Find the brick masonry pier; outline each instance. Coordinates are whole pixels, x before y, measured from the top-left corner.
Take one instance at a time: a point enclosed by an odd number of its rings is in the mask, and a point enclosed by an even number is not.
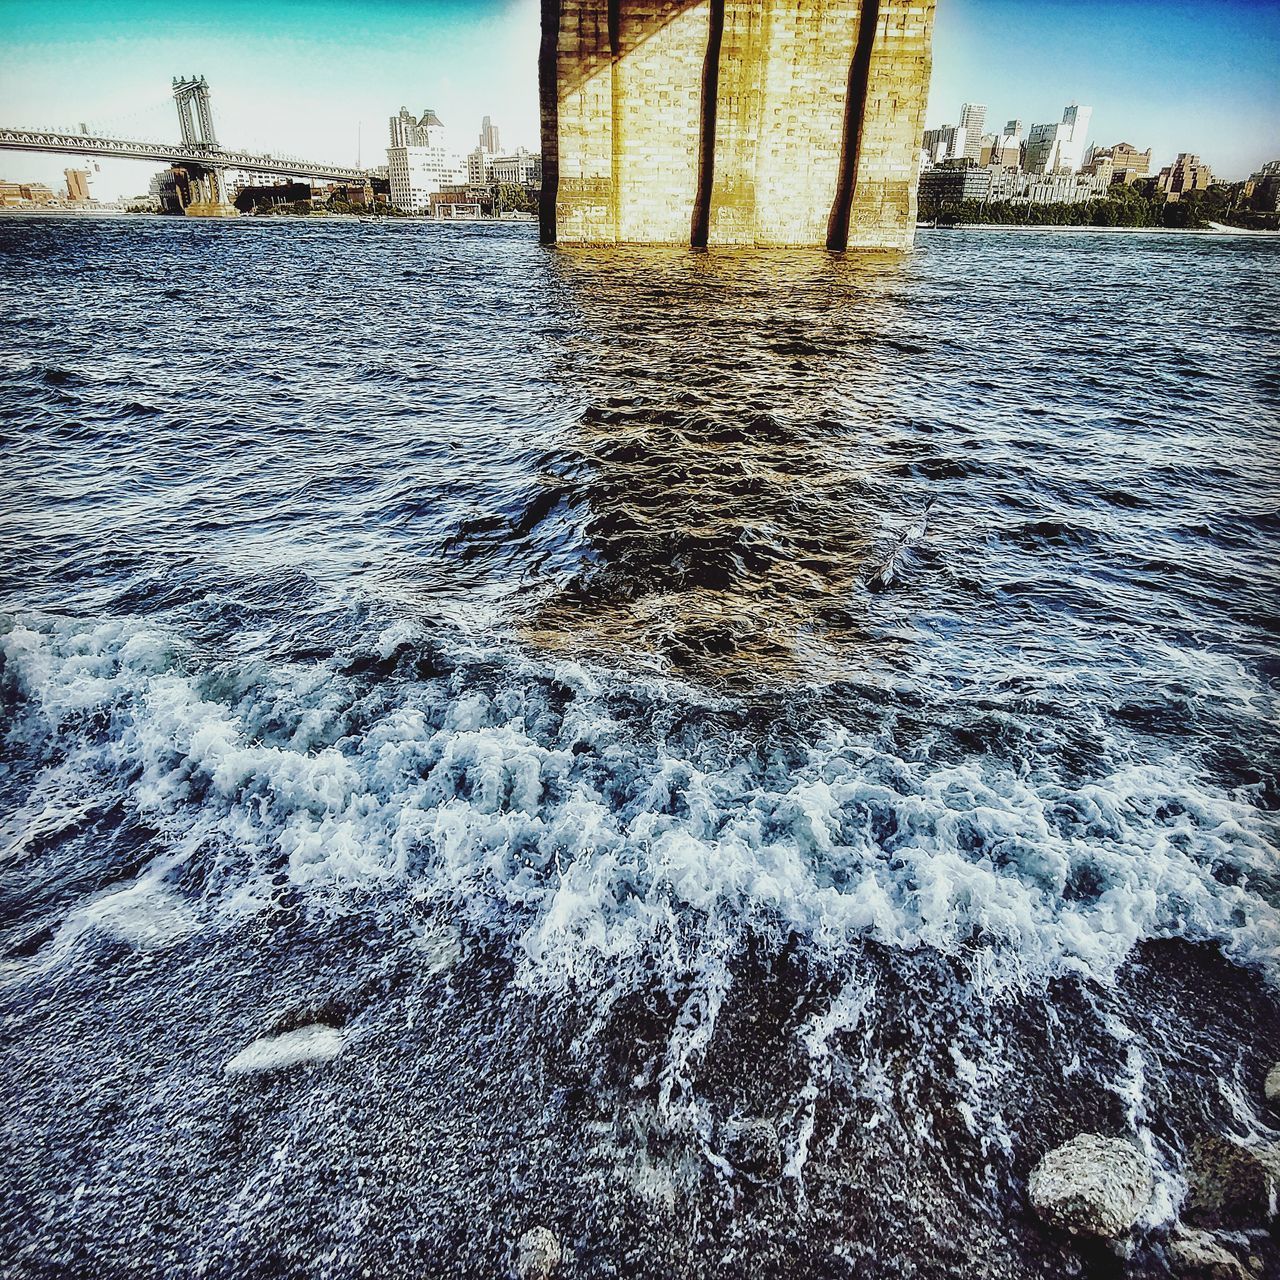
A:
[[[933,0],[543,0],[540,67],[544,176],[542,231],[547,242],[905,248],[914,233],[919,152],[930,73]]]

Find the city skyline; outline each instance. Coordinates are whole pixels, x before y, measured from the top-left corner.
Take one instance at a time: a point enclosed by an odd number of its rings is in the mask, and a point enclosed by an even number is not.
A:
[[[213,87],[220,137],[229,144],[344,163],[385,164],[386,118],[401,107],[437,110],[457,151],[470,150],[486,115],[501,130],[506,150],[539,145],[536,76],[538,5],[531,0],[426,0],[414,6],[383,0],[356,5],[333,0],[254,6],[240,0],[194,11],[163,0],[124,5],[97,0],[56,0],[37,11],[3,0],[0,11],[0,124],[45,126],[106,125],[136,136],[176,135],[168,82],[173,73],[205,74]],[[1156,168],[1185,151],[1203,154],[1224,179],[1241,179],[1280,152],[1280,92],[1271,69],[1280,61],[1280,9],[1261,0],[1225,0],[1194,6],[1051,0],[1032,9],[1013,0],[941,0],[927,126],[956,122],[962,103],[983,104],[991,129],[1014,116],[1034,125],[1059,120],[1064,102],[1088,102],[1094,109],[1088,142],[1152,147]],[[95,194],[108,200],[146,189],[147,165],[107,160],[95,176]],[[63,158],[28,155],[5,158],[3,177],[54,183],[62,177]]]

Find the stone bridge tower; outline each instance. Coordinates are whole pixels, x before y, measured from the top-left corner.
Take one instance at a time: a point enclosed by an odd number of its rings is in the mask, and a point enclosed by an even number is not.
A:
[[[567,243],[666,243],[849,248],[905,248],[914,230],[919,151],[931,66],[931,37],[936,0],[543,0],[540,70],[543,153],[542,239]]]

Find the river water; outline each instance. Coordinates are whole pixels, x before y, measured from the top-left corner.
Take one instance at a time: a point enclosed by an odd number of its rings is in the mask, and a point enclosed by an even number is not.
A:
[[[2,1253],[15,1277],[499,1276],[526,1227],[549,1226],[566,1248],[562,1276],[1027,1277],[1158,1274],[1196,1133],[1262,1134],[1261,1078],[1280,1050],[1280,864],[1276,861],[1280,243],[1242,237],[924,232],[910,257],[542,250],[527,227],[14,219],[0,221],[3,756],[0,763],[0,1005],[5,1023]],[[1127,1260],[1043,1228],[1027,1205],[1026,1176],[1044,1151],[1083,1130],[1133,1136],[1153,1158],[1158,1190]],[[283,1044],[301,1063],[258,1071]]]

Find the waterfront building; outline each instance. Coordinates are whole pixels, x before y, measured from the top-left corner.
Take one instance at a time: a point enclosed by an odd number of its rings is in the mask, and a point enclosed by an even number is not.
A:
[[[922,202],[938,205],[966,200],[984,200],[989,198],[992,185],[992,171],[988,168],[962,161],[944,164],[922,173],[920,178],[919,197]]]
[[[1182,195],[1192,191],[1208,189],[1214,182],[1212,171],[1196,154],[1180,153],[1173,164],[1162,169],[1156,179],[1156,189],[1165,194],[1167,202],[1177,202]]]
[[[525,186],[540,186],[542,177],[542,158],[540,153],[530,153],[526,148],[518,148],[515,153],[507,155],[495,155],[478,146],[466,158],[466,182],[472,186],[480,186],[496,183],[515,184]]]
[[[1040,124],[1032,126],[1027,136],[1024,166],[1029,173],[1048,174],[1077,172],[1083,162],[1085,146],[1092,108],[1072,103],[1064,109],[1062,121],[1056,124]]]
[[[1110,177],[1103,175],[1061,173],[1053,174],[1036,174],[1007,170],[989,170],[992,175],[989,197],[991,201],[1005,201],[1030,204],[1048,204],[1077,203],[1105,197],[1110,184]]]
[[[986,116],[986,106],[982,104],[974,104],[964,103],[960,110],[959,125],[964,131],[964,140],[963,159],[978,161]]]
[[[445,186],[462,182],[466,179],[465,168],[442,147],[414,146],[389,148],[387,153],[391,203],[402,212],[421,213],[429,209],[431,196]]]
[[[490,164],[491,182],[513,184],[525,186],[540,186],[542,178],[542,158],[540,153],[535,154],[519,147],[514,154],[494,157]]]
[[[1250,208],[1262,212],[1280,212],[1280,160],[1265,163],[1260,171],[1252,175],[1244,184],[1242,193]]]
[[[1114,163],[1109,154],[1099,151],[1090,158],[1081,168],[1078,176],[1094,178],[1109,187],[1114,180]]]
[[[88,170],[69,168],[64,171],[67,200],[73,203],[86,203],[90,201],[91,197],[88,184],[90,175]]]
[[[472,189],[469,184],[452,184],[439,192],[432,194],[430,201],[430,213],[432,217],[449,220],[478,219],[483,213],[481,192]]]
[[[1109,158],[1112,164],[1113,180],[1129,185],[1149,175],[1152,152],[1149,147],[1145,152],[1140,152],[1128,142],[1121,142],[1105,148],[1095,147],[1091,148],[1086,158],[1090,165],[1101,157]]]
[[[0,207],[15,208],[48,207],[58,203],[58,198],[48,186],[42,183],[20,183],[0,181]]]
[[[392,205],[404,212],[423,213],[430,209],[430,197],[448,185],[467,181],[467,164],[448,150],[444,124],[433,110],[427,109],[416,119],[403,106],[399,114],[390,118],[391,145],[387,151],[387,168]]]

